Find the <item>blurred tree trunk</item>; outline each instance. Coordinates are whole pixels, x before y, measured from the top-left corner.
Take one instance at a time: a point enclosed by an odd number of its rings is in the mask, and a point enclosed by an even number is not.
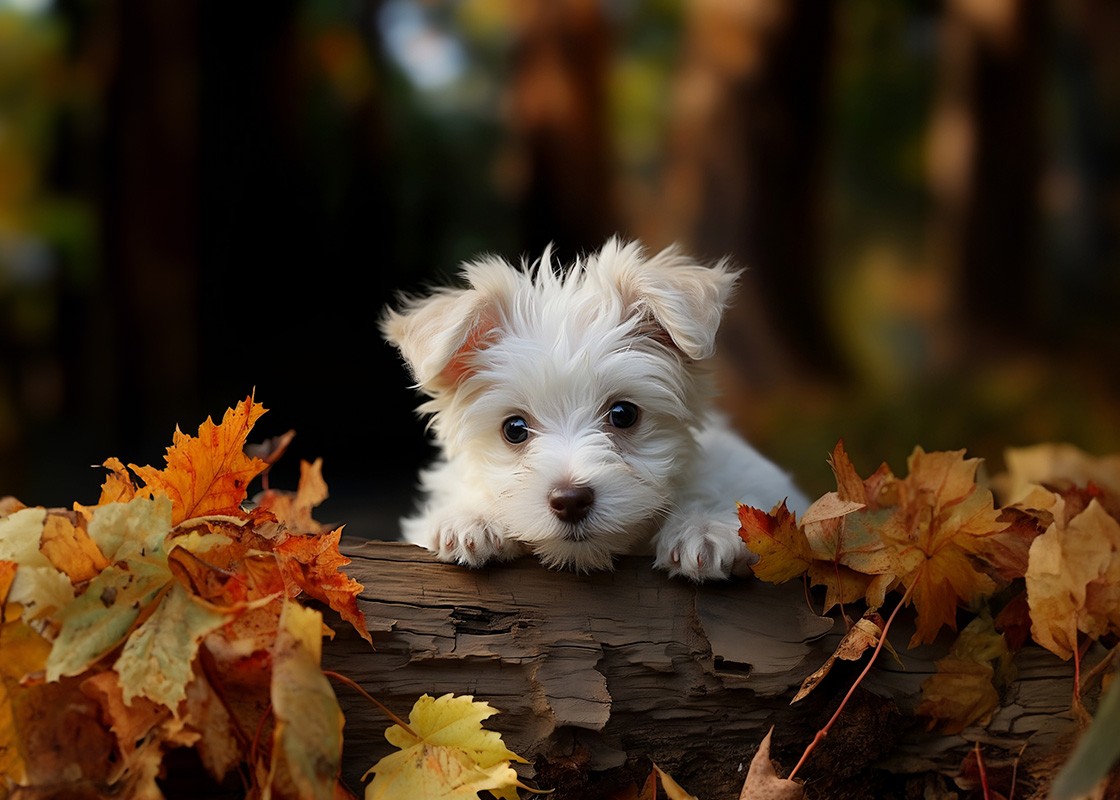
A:
[[[1024,0],[986,5],[953,2],[946,4],[941,30],[939,97],[936,101],[930,138],[929,177],[937,205],[934,221],[935,258],[953,272],[959,346],[971,352],[997,349],[1009,340],[1028,341],[1037,326],[1022,321],[1040,319],[1041,210],[1039,205],[1043,162],[1041,103],[1047,5]]]
[[[513,56],[509,95],[509,110],[520,175],[523,242],[530,255],[538,255],[547,243],[556,243],[564,260],[599,247],[606,238],[619,231],[613,192],[614,180],[607,114],[607,74],[611,51],[610,31],[599,0],[524,0],[516,5],[518,37]]]
[[[695,253],[709,259],[729,255],[748,270],[740,296],[724,324],[725,354],[749,383],[756,386],[787,378],[801,366],[819,375],[840,373],[841,364],[828,329],[821,272],[822,220],[822,168],[827,134],[826,105],[835,11],[833,4],[807,0],[783,3],[695,0],[688,3],[684,46],[672,97],[673,121],[668,145],[663,214],[656,227],[664,238],[684,242]]]
[[[116,399],[117,424],[127,449],[136,453],[135,444],[167,439],[169,420],[183,419],[192,408],[198,385],[198,301],[196,235],[198,188],[197,90],[198,10],[195,2],[157,3],[116,2],[110,17],[117,46],[107,95],[102,194],[105,269],[109,288],[108,300],[114,305],[112,353],[119,395]]]

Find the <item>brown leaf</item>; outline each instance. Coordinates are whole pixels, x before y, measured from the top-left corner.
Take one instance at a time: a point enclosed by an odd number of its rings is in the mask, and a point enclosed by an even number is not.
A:
[[[801,700],[816,688],[831,670],[837,659],[856,661],[868,650],[876,647],[882,634],[883,620],[878,614],[869,614],[860,619],[848,631],[822,666],[804,680],[799,690],[790,702],[791,705]]]
[[[773,727],[764,737],[751,761],[740,795],[740,800],[804,800],[804,793],[802,785],[792,780],[779,778],[770,759],[770,745]]]

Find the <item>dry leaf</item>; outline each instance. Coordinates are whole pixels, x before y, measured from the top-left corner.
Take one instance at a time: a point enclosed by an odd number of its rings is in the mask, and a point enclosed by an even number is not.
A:
[[[758,561],[752,565],[752,571],[759,578],[771,583],[780,583],[803,574],[813,560],[805,535],[798,527],[794,516],[783,501],[768,514],[758,509],[740,504],[738,510],[740,525],[740,535],[750,550],[758,556]]]
[[[1049,529],[1032,542],[1026,578],[1027,596],[1035,641],[1063,659],[1068,659],[1077,647],[1078,631],[1096,639],[1108,632],[1120,632],[1120,553],[1120,523],[1107,514],[1099,503],[1094,501],[1082,512],[1063,525],[1061,513]]]
[[[804,800],[805,795],[801,784],[795,781],[778,777],[770,759],[770,745],[773,728],[764,737],[752,760],[740,794],[740,800]]]
[[[804,680],[799,690],[790,702],[791,705],[801,700],[815,689],[831,670],[837,659],[853,661],[859,660],[867,650],[876,648],[882,633],[883,619],[877,614],[868,614],[856,622],[842,638],[837,647],[821,667]]]

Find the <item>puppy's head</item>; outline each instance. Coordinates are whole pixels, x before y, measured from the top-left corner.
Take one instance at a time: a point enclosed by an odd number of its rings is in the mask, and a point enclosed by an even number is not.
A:
[[[479,260],[464,267],[465,288],[441,288],[429,295],[404,299],[399,310],[388,310],[380,323],[385,338],[399,349],[426,401],[421,407],[447,457],[461,465],[463,482],[484,494],[481,505],[506,534],[530,547],[546,565],[588,570],[610,568],[613,558],[652,532],[671,505],[681,476],[690,468],[696,449],[694,434],[703,417],[708,391],[702,363],[712,354],[720,320],[737,276],[723,265],[698,266],[673,247],[647,258],[638,244],[611,240],[597,253],[563,271],[553,271],[548,251],[538,263],[517,269],[498,259]]]

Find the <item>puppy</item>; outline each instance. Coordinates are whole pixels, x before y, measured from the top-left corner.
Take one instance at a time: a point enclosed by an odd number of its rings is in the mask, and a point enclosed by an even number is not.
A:
[[[419,478],[424,499],[417,513],[402,520],[403,538],[435,552],[441,560],[475,567],[531,552],[547,566],[585,571],[610,569],[617,554],[654,552],[655,566],[697,581],[726,578],[754,560],[738,534],[737,501],[768,509],[783,500],[799,512],[809,503],[787,475],[735,434],[712,410],[707,360],[712,356],[719,323],[738,276],[725,265],[699,266],[673,246],[649,257],[638,243],[612,239],[599,251],[562,270],[554,270],[549,249],[537,263],[516,268],[495,257],[483,258],[463,266],[464,288],[439,288],[424,296],[403,298],[379,320],[382,333],[400,352],[426,401],[417,410],[427,416],[441,455]]]

